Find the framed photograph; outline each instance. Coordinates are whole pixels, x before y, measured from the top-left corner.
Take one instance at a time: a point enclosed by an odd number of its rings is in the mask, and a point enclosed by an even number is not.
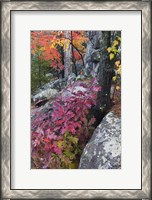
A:
[[[1,45],[2,49],[1,58],[1,89],[2,93],[1,124],[1,183],[2,199],[55,199],[68,199],[151,199],[151,154],[150,150],[151,144],[151,115],[150,111],[151,79],[151,1],[145,1],[56,1],[1,1]]]

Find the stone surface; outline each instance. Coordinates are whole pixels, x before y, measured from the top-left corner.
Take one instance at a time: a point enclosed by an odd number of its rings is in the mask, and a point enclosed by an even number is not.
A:
[[[55,98],[58,93],[59,92],[55,89],[48,88],[48,89],[43,90],[34,96],[33,97],[33,101],[35,102],[41,99],[47,98],[45,99],[54,98]]]
[[[120,169],[121,167],[121,119],[116,117],[112,112],[110,112],[104,117],[102,121],[99,125],[95,130],[90,140],[87,144],[84,150],[80,160],[79,168],[82,169]]]
[[[35,92],[32,96],[33,97],[31,97],[34,102],[36,102],[44,98],[50,98],[50,97],[54,98],[58,92],[59,91],[60,91],[64,88],[66,84],[66,80],[64,79],[60,79],[62,78],[55,80],[48,83],[42,86],[36,91]]]

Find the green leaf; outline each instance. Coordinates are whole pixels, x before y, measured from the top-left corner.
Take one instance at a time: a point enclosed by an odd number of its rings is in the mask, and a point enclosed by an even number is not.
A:
[[[68,158],[73,159],[75,158],[75,154],[71,152],[65,151],[64,152],[64,156],[65,154]]]
[[[78,138],[73,136],[68,136],[67,139],[68,137],[69,141],[73,143],[73,144],[77,144],[78,142]]]
[[[57,144],[58,148],[62,148],[64,141],[58,141]]]
[[[77,144],[78,143],[78,139],[79,138],[73,137],[71,142],[75,144]]]
[[[110,53],[109,57],[110,55],[110,60],[114,59],[114,55],[115,54],[111,53]]]

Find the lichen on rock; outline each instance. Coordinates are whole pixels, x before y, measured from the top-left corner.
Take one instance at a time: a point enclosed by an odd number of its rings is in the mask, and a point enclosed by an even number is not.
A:
[[[79,169],[120,169],[121,167],[121,119],[117,117],[112,113],[114,112],[110,112],[104,117],[102,121],[99,125],[95,130],[90,140],[85,147],[82,155],[80,160]]]

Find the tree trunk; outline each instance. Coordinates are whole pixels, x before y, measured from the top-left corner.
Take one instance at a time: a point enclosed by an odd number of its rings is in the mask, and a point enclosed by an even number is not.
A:
[[[85,60],[85,64],[86,68],[85,67],[86,73],[84,74],[88,75],[92,75],[92,76],[97,78],[101,87],[101,92],[98,93],[97,105],[93,108],[93,111],[92,111],[95,116],[97,120],[97,126],[101,121],[108,109],[110,108],[111,104],[110,94],[112,77],[114,76],[114,61],[110,61],[109,56],[107,49],[107,48],[111,46],[111,32],[109,31],[92,31],[90,32],[89,33],[90,43],[88,43],[88,51],[86,54]]]
[[[71,32],[69,31],[65,31],[65,38],[67,38],[67,40],[66,40],[64,45],[65,45],[64,60],[64,76],[65,78],[69,76],[72,72],[72,47],[70,43],[71,39]]]
[[[112,77],[113,77],[115,73],[114,72],[114,60],[110,61],[109,54],[107,51],[107,48],[111,46],[111,34],[110,30],[109,32],[106,31],[101,33],[102,35],[100,42],[100,46],[101,52],[100,60],[99,77],[98,77],[100,85],[101,85],[102,89],[100,93],[99,92],[98,101],[99,106],[100,104],[101,109],[106,110],[110,108],[111,104],[110,94],[111,86]]]
[[[72,56],[72,60],[73,64],[72,68],[72,72],[75,73],[76,77],[78,74],[77,74],[76,61],[74,55],[74,49],[72,44],[73,44],[72,31],[71,32],[71,44]]]

